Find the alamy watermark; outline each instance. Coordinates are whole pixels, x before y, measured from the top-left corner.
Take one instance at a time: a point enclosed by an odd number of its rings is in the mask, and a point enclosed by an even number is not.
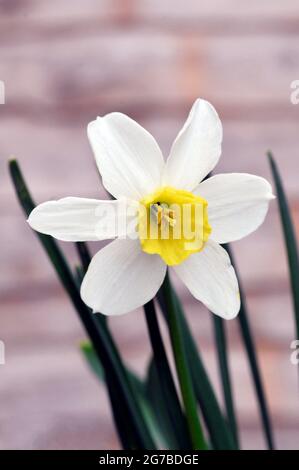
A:
[[[195,203],[175,204],[167,204],[159,202],[154,202],[148,206],[124,199],[120,199],[112,203],[102,203],[95,207],[94,212],[96,222],[94,226],[94,236],[100,239],[106,239],[113,238],[117,232],[119,238],[162,240],[184,240],[186,250],[191,250],[200,248],[204,237],[204,208],[202,204]]]
[[[290,85],[291,90],[293,90],[290,95],[290,102],[295,105],[299,104],[299,80],[293,80]]]
[[[5,85],[3,81],[1,79],[0,81],[0,104],[5,104]]]
[[[290,360],[291,364],[296,365],[298,365],[299,363],[299,340],[296,339],[291,342],[290,347],[293,350],[291,354],[290,355]]]
[[[0,340],[0,365],[4,365],[5,363],[5,346],[4,342]]]

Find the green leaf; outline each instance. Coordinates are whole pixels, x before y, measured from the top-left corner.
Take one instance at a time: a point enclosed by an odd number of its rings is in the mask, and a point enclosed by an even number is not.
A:
[[[148,382],[149,388],[149,392],[156,409],[159,407],[159,412],[157,415],[162,429],[166,431],[171,448],[176,450],[185,449],[190,449],[192,444],[188,437],[188,430],[186,420],[181,408],[181,406],[171,372],[162,339],[155,309],[154,302],[150,300],[144,307],[146,320],[152,347],[153,355],[153,360],[150,365],[149,372],[150,376]]]
[[[168,274],[167,272],[162,287],[162,291],[164,296],[167,316],[166,317],[175,361],[176,369],[180,385],[181,392],[186,414],[187,423],[193,450],[203,449],[207,449],[207,445],[204,437],[203,432],[197,411],[197,405],[189,366],[185,340],[183,335],[177,303],[173,293]]]
[[[187,322],[180,302],[174,290],[173,295],[176,301],[178,314],[180,318],[180,324],[187,356],[187,360],[189,365],[195,393],[196,397],[201,409],[202,414],[212,442],[213,448],[217,450],[231,450],[236,448],[233,438],[222,413],[212,386],[206,371],[199,352],[196,345]],[[159,291],[158,298],[165,319],[167,314],[164,299]]]
[[[105,382],[105,375],[103,367],[92,345],[89,341],[84,341],[80,343],[80,348],[86,360],[86,361],[95,375],[101,380],[99,381]]]
[[[241,302],[240,312],[237,317],[248,360],[251,371],[259,408],[265,436],[268,447],[271,451],[274,447],[274,443],[271,423],[266,399],[263,386],[260,372],[257,357],[255,346],[248,317],[246,301],[239,275],[234,261],[232,253],[228,245],[226,245],[225,248],[229,254],[232,263],[236,272],[239,283],[239,287]]]
[[[216,346],[220,373],[222,384],[224,399],[226,407],[226,412],[230,428],[237,447],[239,447],[238,431],[233,398],[230,375],[228,360],[226,335],[225,326],[223,319],[213,314],[212,313],[212,317],[214,326],[215,342]]]
[[[278,201],[281,221],[283,230],[287,254],[293,301],[295,326],[296,330],[296,337],[299,338],[299,262],[297,245],[294,227],[292,221],[291,214],[280,174],[276,163],[271,153],[268,151],[268,156],[272,173],[274,179]]]
[[[105,382],[105,373],[103,367],[100,362],[93,346],[89,341],[81,341],[80,348],[88,364],[93,372],[100,380],[100,381]],[[127,373],[134,387],[138,392],[139,395],[145,395],[145,386],[142,380],[135,374],[128,369],[127,368]]]
[[[148,385],[141,380],[136,374],[129,370],[127,370],[128,375],[133,389],[138,401],[143,414],[144,418],[157,446],[159,442],[165,443],[167,442],[163,432],[160,432],[160,424],[159,417],[155,409],[151,400],[148,396]],[[105,382],[105,374],[102,366],[91,343],[87,341],[81,343],[80,348],[86,360],[92,371],[101,382]],[[126,423],[122,423],[121,427],[126,429]],[[121,412],[122,405],[121,402],[118,403]]]
[[[149,363],[146,376],[145,388],[145,392],[147,399],[150,404],[154,414],[157,425],[163,437],[165,444],[168,449],[172,449],[179,450],[182,446],[178,445],[176,436],[175,436],[165,407],[164,400],[164,395],[159,378],[156,366],[154,361],[152,357]]]
[[[69,296],[92,342],[99,359],[104,368],[113,411],[115,416],[115,409],[113,406],[117,401],[122,403],[123,411],[127,423],[131,424],[132,435],[134,440],[132,446],[141,449],[154,449],[154,443],[145,422],[125,368],[122,361],[115,344],[106,325],[101,315],[97,314],[94,315],[82,301],[77,285],[60,249],[55,241],[52,237],[38,233],[36,233],[48,255],[58,275],[61,282]],[[24,180],[17,162],[14,160],[9,163],[10,173],[14,184],[19,201],[27,217],[35,206]]]
[[[112,411],[115,423],[123,448],[128,450],[134,448],[135,442],[134,435],[127,416],[126,412],[122,406],[118,398],[117,390],[114,390],[113,383],[109,380],[109,376],[106,381],[106,379],[104,370],[100,361],[93,347],[90,342],[86,341],[81,343],[80,347],[90,368],[101,382],[105,383],[108,389],[112,407]]]
[[[83,272],[86,273],[87,270],[91,261],[91,256],[88,248],[87,243],[83,242],[76,242],[75,245],[76,248],[80,258],[82,265]]]

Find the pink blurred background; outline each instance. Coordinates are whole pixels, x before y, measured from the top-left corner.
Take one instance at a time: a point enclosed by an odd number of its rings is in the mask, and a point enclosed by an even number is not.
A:
[[[6,86],[6,105],[0,105],[0,139],[1,173],[0,196],[1,219],[0,338],[6,344],[6,364],[0,366],[0,448],[5,449],[110,449],[119,447],[112,422],[105,391],[87,368],[78,348],[84,332],[43,251],[24,219],[13,192],[6,167],[7,159],[12,155],[18,158],[36,201],[69,196],[100,197],[104,195],[86,136],[86,124],[97,116],[113,111],[125,112],[140,122],[156,136],[166,154],[173,139],[183,123],[194,99],[199,96],[212,101],[223,121],[224,131],[223,155],[217,171],[249,172],[270,178],[265,151],[272,148],[279,165],[287,189],[297,229],[299,222],[298,158],[298,125],[299,107],[290,103],[290,83],[299,77],[299,3],[294,0],[209,1],[149,0],[42,0],[1,0],[0,5],[0,78]],[[246,292],[264,381],[275,429],[276,444],[281,448],[298,448],[299,415],[296,367],[290,364],[290,342],[295,338],[286,261],[276,202],[274,202],[264,225],[250,237],[233,245]],[[262,448],[264,444],[247,364],[240,341],[237,321],[228,324],[234,390],[244,448]],[[140,311],[109,321],[124,356],[136,371],[143,373],[150,351],[143,314]],[[209,371],[221,400],[210,314],[179,285],[179,290]],[[62,244],[72,262],[76,260],[75,249],[69,244]]]

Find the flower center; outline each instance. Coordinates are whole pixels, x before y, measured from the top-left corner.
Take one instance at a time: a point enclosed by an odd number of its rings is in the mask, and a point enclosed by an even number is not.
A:
[[[160,188],[140,201],[139,207],[138,226],[138,231],[142,249],[147,253],[152,254],[159,254],[167,265],[175,265],[179,264],[187,258],[191,254],[202,250],[211,232],[211,228],[208,221],[207,202],[206,200],[187,191],[176,189],[168,186]]]

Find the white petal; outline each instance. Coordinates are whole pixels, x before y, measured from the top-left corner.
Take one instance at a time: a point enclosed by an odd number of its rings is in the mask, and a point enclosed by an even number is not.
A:
[[[111,113],[92,122],[88,126],[88,135],[96,160],[99,170],[102,176],[104,186],[114,197],[119,198],[123,196],[138,200],[155,190],[160,184],[162,171],[164,167],[164,160],[160,149],[154,138],[144,128],[124,114],[118,113]]]
[[[174,267],[175,271],[190,291],[194,297],[202,302],[214,313],[226,319],[232,319],[238,314],[240,307],[240,297],[237,278],[234,269],[231,264],[230,259],[226,251],[220,245],[209,239],[203,251],[192,255],[180,265]]]
[[[216,165],[221,154],[222,128],[221,122],[215,109],[210,103],[202,99],[198,99],[193,106],[186,122],[172,145],[171,151],[166,164],[164,179],[164,183],[168,185],[187,190],[192,191]]]
[[[134,232],[134,219],[136,222],[136,204],[128,200],[103,201],[92,199],[68,197],[55,201],[48,201],[37,206],[31,213],[28,219],[30,226],[39,232],[50,235],[60,240],[67,241],[78,241],[101,240],[128,235]]]
[[[211,238],[219,243],[225,243],[240,239],[257,229],[264,220],[267,213],[270,200],[274,198],[271,186],[264,178],[248,174],[233,173],[231,174],[221,174],[213,176],[200,184],[196,190],[195,193],[200,195],[208,201],[208,207],[209,221],[212,228]]]
[[[140,249],[140,240],[117,239],[106,246],[95,255],[92,260],[83,281],[81,289],[81,296],[84,302],[96,312],[100,312],[106,315],[121,315],[143,305],[154,297],[162,283],[166,272],[166,266],[158,255],[148,255]]]

